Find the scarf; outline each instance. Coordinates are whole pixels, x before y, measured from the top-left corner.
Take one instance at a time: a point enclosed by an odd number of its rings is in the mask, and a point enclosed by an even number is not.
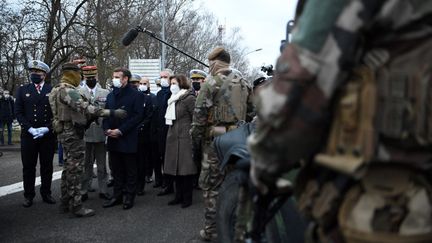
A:
[[[220,60],[213,60],[209,62],[209,71],[213,76],[216,75],[217,72],[222,69],[227,69],[229,66],[229,64]]]
[[[182,96],[188,92],[188,90],[186,89],[181,89],[176,95],[172,95],[168,100],[168,104],[165,116],[166,121],[166,125],[172,125],[174,120],[176,119],[175,110],[175,105],[177,100]]]

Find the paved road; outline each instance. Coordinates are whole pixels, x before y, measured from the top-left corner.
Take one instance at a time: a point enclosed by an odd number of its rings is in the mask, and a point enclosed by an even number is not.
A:
[[[194,191],[193,206],[183,209],[178,206],[168,206],[167,202],[172,199],[172,195],[156,197],[158,190],[152,188],[152,184],[147,184],[146,195],[136,198],[135,207],[129,210],[124,210],[119,206],[106,209],[102,208],[103,200],[97,197],[97,193],[90,193],[90,199],[83,204],[96,210],[96,216],[88,218],[72,218],[67,214],[60,214],[58,210],[58,204],[52,205],[43,203],[38,192],[40,187],[36,188],[37,193],[32,207],[26,208],[21,206],[23,198],[22,191],[12,194],[0,197],[0,242],[128,242],[199,242],[198,232],[203,224],[203,205],[201,191]],[[22,169],[19,150],[6,151],[2,148],[4,154],[0,159],[0,187],[22,181]],[[56,179],[52,186],[53,196],[59,199],[60,181]],[[55,159],[54,170],[61,170]],[[94,179],[95,188],[97,183]]]

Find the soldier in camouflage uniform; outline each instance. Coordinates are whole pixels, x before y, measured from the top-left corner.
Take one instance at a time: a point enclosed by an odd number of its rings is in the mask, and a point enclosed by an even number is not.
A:
[[[201,158],[203,157],[199,182],[201,189],[202,187],[205,206],[205,222],[204,229],[200,231],[200,236],[205,240],[212,240],[216,238],[216,227],[215,223],[216,209],[216,204],[218,193],[218,189],[224,177],[224,173],[220,170],[218,161],[212,143],[213,138],[237,127],[238,122],[252,119],[253,115],[253,106],[251,96],[251,88],[247,81],[243,79],[232,71],[229,67],[230,57],[229,53],[221,47],[217,47],[208,56],[211,76],[207,77],[200,90],[195,106],[191,131],[194,147],[194,159],[196,163],[201,163]],[[204,156],[201,155],[200,147],[202,146],[204,152]]]
[[[124,110],[107,110],[91,105],[87,99],[79,92],[79,85],[81,78],[80,68],[75,64],[71,63],[63,64],[61,82],[55,86],[49,96],[50,105],[53,113],[53,127],[57,135],[59,140],[63,146],[65,158],[61,180],[61,203],[60,208],[61,212],[66,212],[70,211],[74,216],[81,217],[86,217],[94,215],[94,210],[86,208],[82,206],[80,189],[81,189],[81,180],[83,169],[84,159],[85,143],[83,137],[86,126],[89,120],[102,116],[106,117],[112,115],[119,117],[127,116]]]
[[[286,46],[278,59],[272,84],[262,89],[257,98],[257,105],[259,122],[256,133],[248,139],[253,158],[250,178],[262,193],[266,194],[275,188],[277,179],[303,161],[308,161],[299,176],[299,208],[311,221],[310,236],[321,242],[432,242],[431,227],[431,203],[430,176],[426,176],[430,171],[432,136],[430,108],[432,74],[432,31],[431,24],[432,2],[395,0],[384,1],[366,0],[329,1],[309,0],[297,20],[292,43]],[[327,138],[328,142],[323,154],[316,154],[322,149]]]

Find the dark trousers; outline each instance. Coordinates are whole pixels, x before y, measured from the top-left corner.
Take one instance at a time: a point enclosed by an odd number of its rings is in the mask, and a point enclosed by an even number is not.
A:
[[[61,166],[64,164],[63,155],[63,148],[60,142],[58,142],[58,165]]]
[[[113,198],[122,198],[123,194],[127,199],[134,199],[137,188],[137,168],[136,153],[126,153],[110,151],[110,155],[112,170],[112,174],[114,181],[114,191]]]
[[[56,145],[55,139],[53,135],[48,135],[48,136],[36,139],[30,136],[21,136],[21,155],[23,167],[23,175],[24,193],[24,197],[31,199],[35,198],[35,186],[36,168],[38,157],[40,162],[40,169],[41,183],[40,192],[42,196],[51,195],[51,185],[53,169],[53,158]]]
[[[11,144],[12,142],[12,122],[4,122],[0,121],[0,144],[4,145],[4,129],[5,125],[7,126],[8,134],[8,144]]]
[[[194,180],[194,175],[187,175],[185,176],[175,176],[175,198],[183,203],[191,203],[192,201],[193,184]]]
[[[145,133],[139,133],[138,139],[137,160],[138,175],[137,178],[137,190],[139,191],[143,191],[145,187],[146,180],[146,176],[151,176],[152,174],[152,168],[150,158],[150,148],[149,137],[145,135],[147,134]]]
[[[150,147],[150,159],[152,163],[152,167],[154,171],[155,177],[155,184],[162,184],[162,160],[160,152],[159,154],[159,149],[158,142],[156,141],[152,141]]]

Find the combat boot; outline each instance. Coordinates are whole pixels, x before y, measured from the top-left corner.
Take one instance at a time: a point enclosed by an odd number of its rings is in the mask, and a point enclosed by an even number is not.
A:
[[[213,233],[208,233],[203,229],[201,230],[200,231],[200,236],[202,240],[207,241],[215,241],[217,237],[217,234]]]
[[[77,217],[88,217],[93,216],[95,215],[95,211],[92,209],[87,208],[83,207],[80,207],[78,208],[74,210],[73,210],[72,214]]]
[[[69,212],[69,208],[68,205],[66,205],[62,203],[61,203],[59,207],[59,212],[60,214],[64,214]]]

